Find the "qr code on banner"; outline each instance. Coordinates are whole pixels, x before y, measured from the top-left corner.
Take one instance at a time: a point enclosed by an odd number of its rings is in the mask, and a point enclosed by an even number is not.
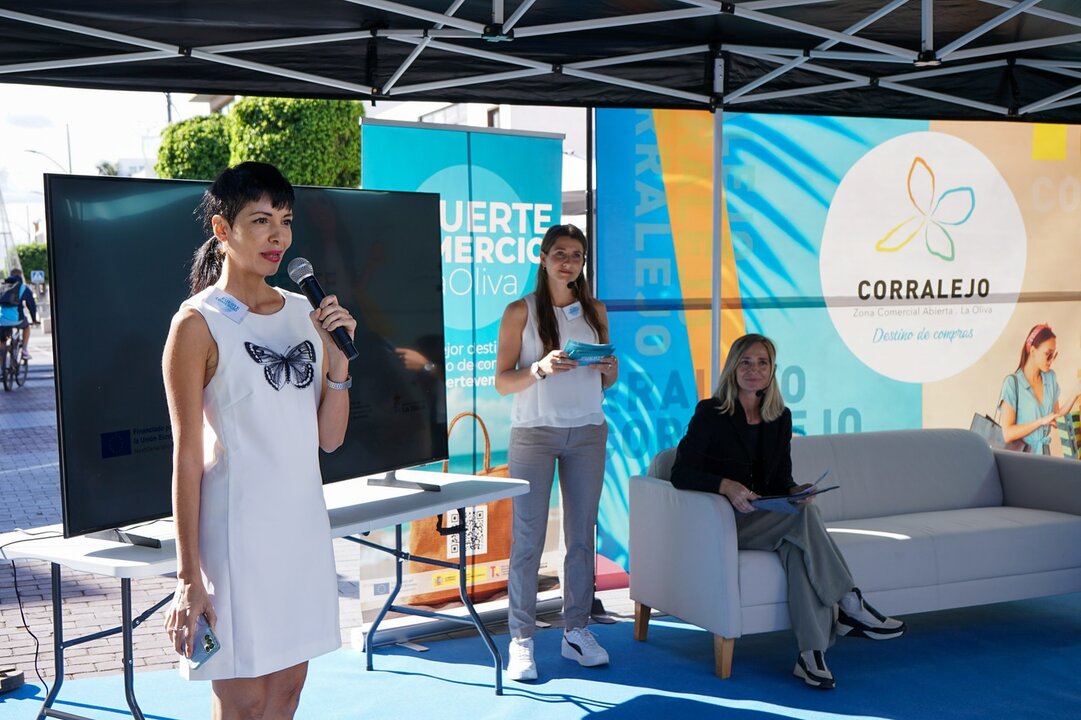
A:
[[[466,556],[481,555],[488,553],[488,514],[486,505],[480,505],[466,509]],[[447,535],[447,557],[452,559],[459,556],[459,534]],[[458,526],[459,516],[457,509],[446,513],[446,525],[450,527]]]

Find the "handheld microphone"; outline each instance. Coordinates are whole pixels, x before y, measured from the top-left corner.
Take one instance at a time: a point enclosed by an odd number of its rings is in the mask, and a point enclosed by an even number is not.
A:
[[[567,284],[567,288],[575,295],[577,295],[577,289],[576,282],[570,282]]]
[[[306,258],[298,257],[290,261],[287,268],[287,273],[292,280],[296,282],[310,302],[313,308],[318,308],[326,295],[315,277],[311,263]],[[359,354],[347,331],[342,326],[330,331],[336,345],[350,361],[356,358]]]

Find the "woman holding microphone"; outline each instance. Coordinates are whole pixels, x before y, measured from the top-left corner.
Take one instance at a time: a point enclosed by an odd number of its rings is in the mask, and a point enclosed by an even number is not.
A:
[[[173,502],[177,536],[178,586],[165,622],[186,679],[212,681],[212,717],[221,720],[256,717],[280,720],[293,718],[306,677],[308,660],[340,647],[337,584],[329,522],[323,496],[318,453],[332,451],[343,443],[348,421],[349,361],[332,340],[331,332],[342,327],[352,337],[357,321],[330,295],[314,311],[304,296],[274,288],[265,281],[277,272],[292,242],[293,188],[277,169],[265,163],[246,162],[223,171],[205,193],[200,210],[211,236],[196,252],[191,273],[191,294],[174,316],[164,350],[163,371],[173,436]]]

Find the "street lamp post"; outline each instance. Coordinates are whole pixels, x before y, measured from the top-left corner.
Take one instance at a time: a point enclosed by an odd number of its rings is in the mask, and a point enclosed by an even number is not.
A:
[[[70,165],[70,156],[69,159],[69,166],[66,168],[53,158],[45,153],[34,149],[24,149],[25,152],[41,156],[51,162],[67,174],[71,174],[72,172]]]

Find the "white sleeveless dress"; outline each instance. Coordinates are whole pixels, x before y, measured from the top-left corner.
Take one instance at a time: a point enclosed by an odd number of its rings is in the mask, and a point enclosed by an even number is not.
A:
[[[244,305],[212,287],[185,301],[204,317],[217,346],[218,366],[204,393],[204,455],[199,528],[201,572],[216,613],[220,651],[194,671],[183,659],[179,664],[181,675],[193,681],[257,677],[295,665],[340,647],[337,583],[329,522],[320,478],[317,416],[322,374],[322,342],[309,317],[310,305],[303,296],[278,290],[285,298],[284,308],[272,315],[244,314]]]

